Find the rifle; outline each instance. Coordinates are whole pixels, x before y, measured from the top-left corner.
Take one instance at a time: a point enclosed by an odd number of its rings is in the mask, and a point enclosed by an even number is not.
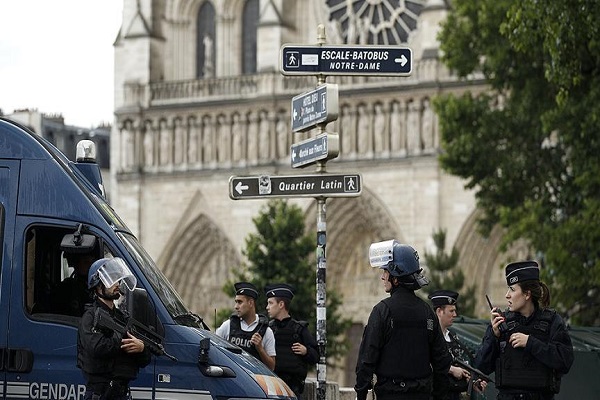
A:
[[[177,358],[167,353],[161,343],[162,338],[149,328],[133,318],[129,317],[126,325],[114,319],[107,311],[97,307],[94,316],[94,329],[102,329],[117,332],[123,336],[121,337],[127,337],[127,332],[129,332],[135,337],[143,341],[145,347],[147,347],[151,353],[157,356],[165,356],[174,361],[178,361]]]
[[[463,368],[471,373],[471,378],[469,379],[467,393],[470,397],[473,389],[473,383],[481,379],[487,382],[495,382],[489,376],[485,374],[481,371],[468,364],[464,361],[454,357],[453,364],[462,368]]]

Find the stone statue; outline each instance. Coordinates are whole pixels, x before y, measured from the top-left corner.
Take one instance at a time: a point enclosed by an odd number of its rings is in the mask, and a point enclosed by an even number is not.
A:
[[[290,123],[284,112],[280,112],[277,118],[276,128],[277,148],[277,157],[281,159],[285,158],[289,154],[288,133],[288,124]]]
[[[152,121],[146,121],[144,125],[144,135],[143,144],[144,150],[143,155],[144,153],[144,159],[143,164],[146,166],[152,166],[154,163],[154,130],[152,126]]]
[[[340,136],[341,142],[341,147],[340,151],[343,156],[347,156],[355,154],[356,151],[355,144],[354,115],[352,111],[350,106],[344,105],[341,110]]]
[[[169,165],[171,162],[171,156],[170,158],[171,150],[171,136],[167,125],[167,121],[163,119],[159,124],[160,146],[160,151],[159,155],[160,165]]]
[[[423,102],[422,130],[422,138],[423,148],[426,153],[433,153],[435,150],[435,143],[436,139],[435,128],[436,123],[435,118],[435,114],[431,106],[429,99],[425,99]]]
[[[247,146],[248,153],[247,158],[249,163],[253,165],[257,164],[258,156],[258,117],[254,112],[250,112],[247,117],[248,119],[248,148]]]
[[[244,156],[244,139],[243,141],[244,133],[244,128],[241,122],[241,118],[239,113],[234,113],[232,119],[232,161],[237,162],[242,161]]]
[[[210,35],[206,33],[203,38],[204,54],[204,67],[203,72],[205,78],[210,78],[214,76],[214,72],[213,49],[213,40]]]
[[[203,163],[209,163],[215,161],[214,154],[214,136],[212,118],[208,115],[203,117],[203,138],[202,142],[203,152]]]
[[[405,113],[399,102],[395,101],[391,105],[390,126],[390,130],[391,150],[393,154],[406,155],[406,136]]]
[[[174,158],[173,163],[176,165],[182,165],[184,162],[184,146],[185,128],[181,118],[177,118],[174,123],[175,124],[174,131]]]
[[[219,144],[217,150],[219,164],[220,163],[230,162],[231,133],[227,119],[227,118],[224,114],[220,114],[217,118],[217,135]]]
[[[187,152],[188,159],[188,163],[194,164],[198,162],[198,156],[199,134],[199,130],[197,122],[195,117],[191,117],[188,121],[189,131],[189,140]]]
[[[421,153],[421,149],[420,122],[420,107],[417,101],[412,100],[408,105],[407,126],[407,154],[415,155],[419,155]]]
[[[259,115],[259,135],[258,140],[259,152],[259,159],[264,160],[270,160],[270,124],[267,111],[261,111]]]
[[[376,103],[374,109],[373,138],[374,136],[374,150],[377,155],[382,155],[383,153],[388,151],[386,136],[387,135],[386,122],[386,116],[384,112],[383,107],[381,103]]]
[[[134,139],[133,126],[131,121],[126,121],[121,131],[122,147],[122,158],[121,167],[125,170],[129,170],[133,166],[135,162],[134,157],[135,152],[134,143]]]
[[[370,120],[370,116],[364,104],[360,104],[358,107],[358,133],[358,148],[357,152],[362,155],[372,154],[372,140],[370,128],[371,127]]]

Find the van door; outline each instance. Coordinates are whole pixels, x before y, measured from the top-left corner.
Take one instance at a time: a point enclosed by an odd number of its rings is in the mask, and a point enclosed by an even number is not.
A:
[[[16,209],[17,188],[20,162],[16,160],[8,160],[0,159],[0,400],[5,397],[4,391],[9,351],[8,346],[8,314],[10,307],[10,289],[14,224]]]
[[[8,347],[11,352],[10,366],[6,371],[6,398],[55,399],[83,399],[85,388],[82,372],[76,367],[78,317],[60,314],[49,308],[54,287],[70,273],[65,268],[65,261],[60,249],[61,240],[65,234],[72,233],[76,224],[63,221],[44,218],[18,216],[15,222],[13,272],[10,286],[11,296],[11,305],[7,313],[8,317]]]

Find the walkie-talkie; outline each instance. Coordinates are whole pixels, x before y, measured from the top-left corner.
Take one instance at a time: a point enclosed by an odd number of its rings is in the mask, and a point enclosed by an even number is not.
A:
[[[485,296],[491,311],[493,312],[497,312],[501,317],[506,318],[504,312],[498,307],[494,307],[491,302],[487,294]],[[510,329],[509,325],[507,323],[505,319],[503,322],[499,324],[498,328],[501,334],[509,331]]]

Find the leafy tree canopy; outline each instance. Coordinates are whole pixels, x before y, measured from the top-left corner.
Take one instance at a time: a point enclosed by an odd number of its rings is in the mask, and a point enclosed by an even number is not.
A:
[[[478,204],[485,214],[480,224],[485,234],[497,223],[506,228],[505,246],[519,238],[527,239],[535,253],[543,256],[542,278],[551,288],[553,306],[566,313],[573,323],[598,325],[600,321],[596,310],[600,300],[600,209],[600,24],[600,8],[597,1],[583,0],[544,2],[533,0],[454,0],[453,8],[439,35],[444,62],[461,77],[484,75],[490,89],[483,93],[467,93],[461,96],[445,95],[436,99],[435,107],[440,119],[443,153],[439,159],[444,169],[467,180],[467,188],[475,188]]]
[[[316,267],[310,255],[315,253],[316,243],[315,238],[304,233],[304,214],[299,207],[282,200],[271,200],[261,211],[258,216],[253,219],[257,232],[248,236],[245,241],[244,255],[249,263],[234,273],[234,280],[226,283],[223,289],[226,293],[234,293],[233,284],[238,281],[250,281],[262,292],[266,284],[279,283],[291,284],[296,290],[291,305],[290,313],[295,319],[309,321],[309,327],[316,339]],[[326,349],[328,361],[336,361],[348,351],[349,344],[344,334],[350,326],[351,320],[341,316],[339,310],[342,300],[341,296],[334,290],[328,288],[326,305],[327,309],[327,342]],[[263,293],[259,293],[257,312],[265,314],[266,298]],[[230,314],[229,310],[220,314],[222,319]]]

